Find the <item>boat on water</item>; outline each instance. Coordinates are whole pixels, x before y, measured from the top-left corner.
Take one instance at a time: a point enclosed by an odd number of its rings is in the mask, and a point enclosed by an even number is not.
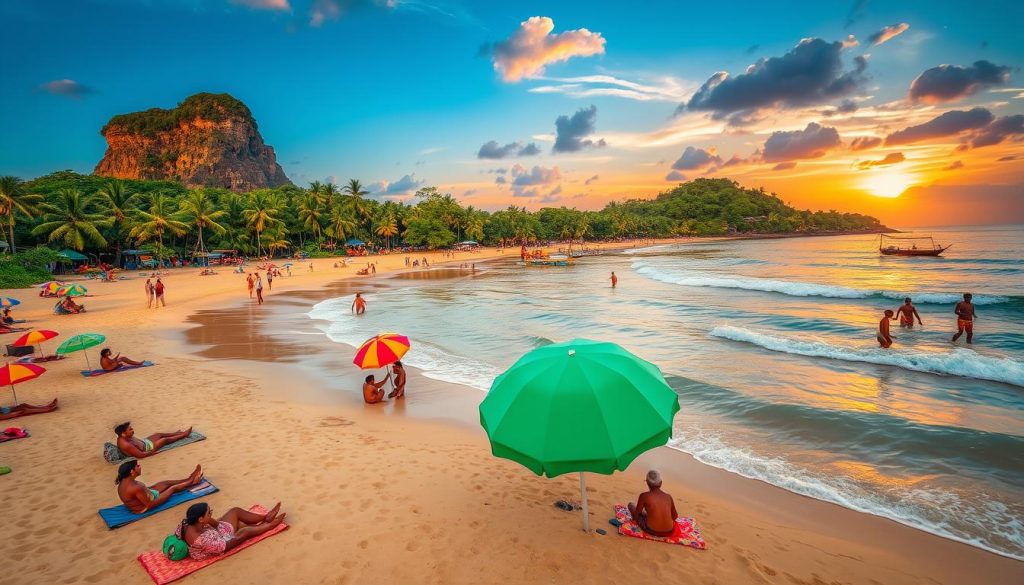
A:
[[[924,256],[937,257],[947,250],[952,244],[944,246],[935,242],[931,236],[892,236],[885,234],[880,234],[879,241],[879,251],[880,255],[903,256]]]
[[[529,257],[522,260],[520,264],[528,266],[569,266],[573,261],[573,257],[563,254],[553,254],[540,257]]]

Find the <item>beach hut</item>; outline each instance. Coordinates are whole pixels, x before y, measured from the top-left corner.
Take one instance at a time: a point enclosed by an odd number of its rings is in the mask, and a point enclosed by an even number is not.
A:
[[[76,269],[84,264],[88,264],[90,258],[74,250],[66,249],[59,250],[58,255],[65,261],[61,264],[70,264],[72,269]]]
[[[622,471],[641,453],[666,443],[671,438],[673,418],[679,410],[678,396],[656,366],[632,354],[616,344],[585,339],[574,339],[567,342],[543,346],[528,353],[495,379],[486,397],[479,406],[480,421],[490,440],[493,455],[520,463],[536,474],[551,478],[567,473],[579,473],[584,530],[589,531],[585,472],[609,475],[617,470]]]

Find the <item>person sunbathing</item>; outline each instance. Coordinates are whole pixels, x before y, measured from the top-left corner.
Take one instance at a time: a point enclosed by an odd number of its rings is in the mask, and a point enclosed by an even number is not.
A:
[[[104,348],[101,352],[101,367],[107,371],[112,371],[122,367],[125,365],[136,366],[146,365],[142,362],[132,360],[119,354],[111,357],[112,350],[108,348]]]
[[[184,518],[174,533],[188,544],[190,558],[199,561],[225,554],[248,540],[274,529],[285,519],[286,514],[280,512],[281,503],[277,503],[267,514],[258,514],[236,507],[230,509],[218,519],[214,519],[212,507],[203,501],[189,507]]]
[[[156,433],[142,439],[135,437],[135,432],[130,422],[124,422],[114,427],[114,431],[117,437],[116,443],[118,448],[124,455],[141,459],[155,454],[165,446],[188,437],[192,433],[192,428],[171,433]]]
[[[84,311],[85,309],[84,305],[79,305],[72,300],[71,296],[67,296],[61,301],[60,305],[64,310],[71,314],[79,313]]]
[[[119,467],[116,480],[118,496],[127,508],[133,513],[140,514],[163,504],[174,494],[189,488],[199,483],[202,478],[202,467],[198,465],[189,477],[182,479],[161,481],[149,487],[136,479],[142,474],[142,467],[138,460],[133,459],[124,463]]]
[[[662,537],[672,536],[676,526],[675,520],[678,516],[672,497],[661,490],[662,479],[658,470],[651,470],[647,473],[646,480],[649,491],[642,493],[635,504],[629,503],[628,508],[632,517],[643,531],[653,536]]]
[[[0,406],[0,420],[6,420],[28,415],[52,412],[58,408],[58,401],[56,397],[49,404],[40,406],[24,403],[17,404],[9,407]]]
[[[10,308],[3,308],[2,319],[0,319],[4,325],[9,325],[14,324],[17,322],[10,313]]]

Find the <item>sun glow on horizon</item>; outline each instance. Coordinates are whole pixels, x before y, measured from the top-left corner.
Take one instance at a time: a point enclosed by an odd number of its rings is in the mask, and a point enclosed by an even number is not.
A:
[[[895,198],[917,183],[917,177],[910,173],[896,169],[872,169],[867,177],[861,181],[861,187],[874,196],[888,198]]]

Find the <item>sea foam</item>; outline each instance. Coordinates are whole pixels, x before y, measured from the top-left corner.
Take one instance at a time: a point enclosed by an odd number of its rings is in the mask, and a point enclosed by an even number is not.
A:
[[[632,267],[637,273],[658,281],[683,286],[737,289],[779,293],[791,296],[804,297],[815,296],[832,298],[855,299],[865,299],[873,297],[881,297],[898,300],[911,295],[916,303],[928,304],[951,304],[963,299],[960,293],[946,293],[924,292],[907,293],[898,291],[869,290],[831,285],[736,275],[729,275],[683,270],[664,269],[641,261],[634,261]],[[976,295],[973,300],[974,304],[981,305],[1004,303],[1010,301],[1008,297],[992,295]]]
[[[753,344],[774,351],[805,356],[892,366],[920,372],[994,381],[1024,387],[1024,364],[1011,359],[985,356],[967,348],[956,348],[949,352],[925,352],[908,349],[890,349],[836,346],[822,341],[794,339],[760,332],[745,328],[732,326],[717,326],[711,330],[710,335],[721,338]]]

